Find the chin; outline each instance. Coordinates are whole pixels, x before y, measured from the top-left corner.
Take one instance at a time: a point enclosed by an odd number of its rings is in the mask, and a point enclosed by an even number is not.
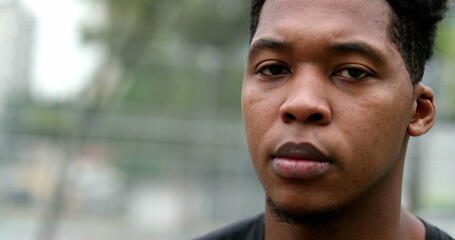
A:
[[[342,212],[342,208],[339,206],[330,205],[326,206],[313,206],[315,207],[294,206],[290,204],[285,204],[274,201],[271,197],[267,196],[266,199],[267,205],[270,212],[279,222],[281,222],[293,225],[304,225],[315,226],[324,225],[329,223],[340,216]]]

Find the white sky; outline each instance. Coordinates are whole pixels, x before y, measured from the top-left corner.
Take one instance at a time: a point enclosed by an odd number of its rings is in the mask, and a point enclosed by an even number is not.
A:
[[[34,95],[41,98],[62,100],[74,97],[89,80],[97,62],[97,55],[93,49],[82,43],[79,35],[81,27],[81,20],[89,16],[88,11],[87,1],[83,0],[21,0],[22,2],[34,16],[36,20],[34,54],[32,77],[32,90]]]

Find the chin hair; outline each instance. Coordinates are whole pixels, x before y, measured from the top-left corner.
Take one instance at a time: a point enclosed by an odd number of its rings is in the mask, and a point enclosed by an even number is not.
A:
[[[293,225],[301,225],[318,226],[326,224],[333,220],[341,215],[341,207],[328,207],[325,209],[310,211],[303,211],[292,209],[288,207],[280,205],[275,202],[267,195],[266,202],[270,209],[272,214],[277,218],[279,222],[287,223]]]

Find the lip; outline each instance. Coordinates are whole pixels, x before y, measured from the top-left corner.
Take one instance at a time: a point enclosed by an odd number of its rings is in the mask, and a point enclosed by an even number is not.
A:
[[[331,167],[333,162],[322,152],[310,143],[297,143],[289,142],[280,146],[275,152],[272,158],[272,166],[275,173],[284,178],[299,179],[309,179],[317,177],[328,171]]]

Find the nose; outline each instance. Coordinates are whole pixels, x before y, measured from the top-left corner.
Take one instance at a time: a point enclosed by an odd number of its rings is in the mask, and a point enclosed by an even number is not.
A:
[[[285,93],[286,95],[285,100],[280,107],[279,111],[280,117],[285,123],[298,122],[311,124],[326,125],[330,123],[332,116],[331,108],[328,99],[330,93],[325,85],[324,80],[314,75],[311,77],[302,77],[290,80]]]

